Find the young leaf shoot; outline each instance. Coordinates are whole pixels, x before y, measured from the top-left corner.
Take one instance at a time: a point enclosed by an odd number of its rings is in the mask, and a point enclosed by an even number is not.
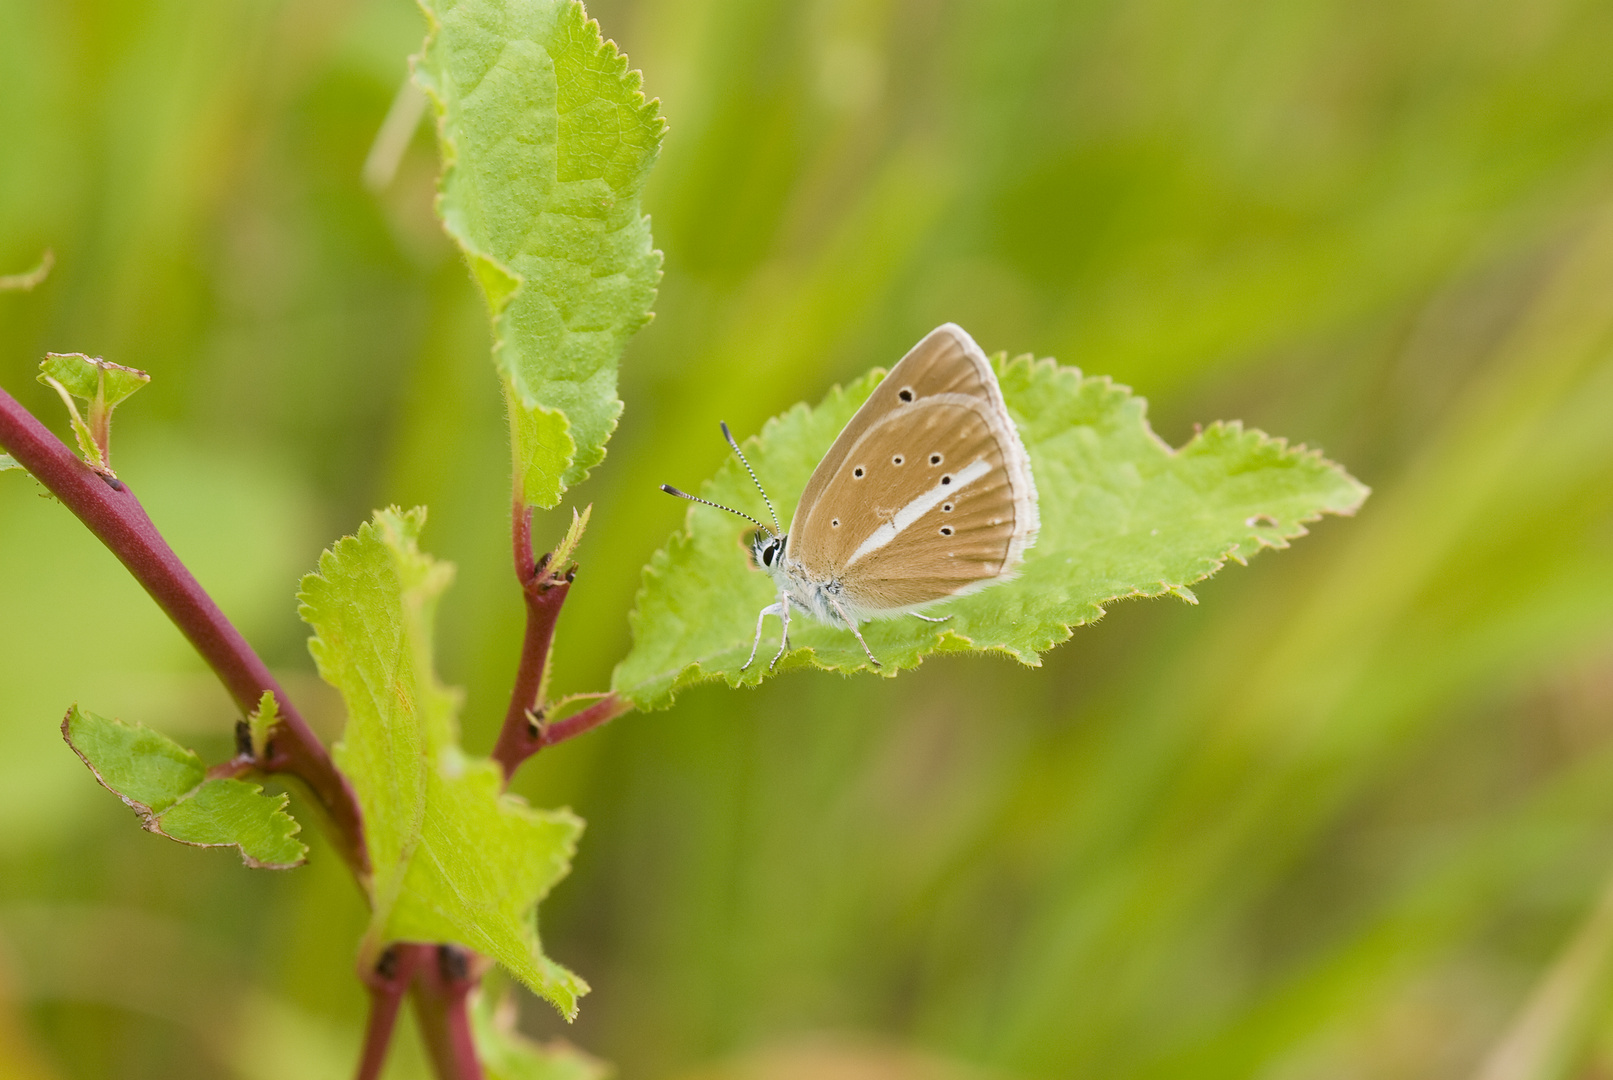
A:
[[[278,704],[273,692],[265,691],[260,700],[259,707],[248,716],[247,723],[250,746],[254,759],[262,759],[266,752],[269,733],[279,719]]]
[[[95,468],[110,471],[110,421],[113,410],[150,381],[150,376],[145,372],[81,354],[62,354],[50,353],[41,363],[38,381],[56,390],[68,410],[73,431],[86,461]],[[81,414],[75,402],[75,398],[86,402],[87,417]]]

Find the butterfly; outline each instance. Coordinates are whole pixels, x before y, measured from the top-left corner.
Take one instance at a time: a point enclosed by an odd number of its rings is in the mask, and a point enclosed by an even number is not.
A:
[[[881,666],[858,628],[865,621],[909,614],[933,623],[946,620],[920,614],[921,609],[1011,579],[1035,540],[1039,526],[1038,498],[1027,453],[1008,412],[992,366],[974,339],[950,322],[927,334],[884,378],[844,428],[812,474],[787,530],[725,423],[721,432],[761,492],[777,530],[741,512],[662,484],[666,493],[736,514],[756,524],[750,556],[778,585],[777,601],[760,611],[750,657],[741,671],[754,664],[767,616],[777,615],[783,624],[781,644],[770,669],[787,653],[792,606],[829,625],[851,630],[874,666]]]

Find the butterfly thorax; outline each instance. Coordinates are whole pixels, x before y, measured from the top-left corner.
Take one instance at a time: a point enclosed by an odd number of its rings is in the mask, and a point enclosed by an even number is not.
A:
[[[787,536],[774,536],[760,531],[752,539],[751,551],[755,564],[773,579],[781,594],[821,622],[834,626],[849,625],[836,610],[836,603],[854,619],[861,613],[850,611],[843,595],[842,581],[835,579],[824,580],[809,573],[803,565],[787,555]]]

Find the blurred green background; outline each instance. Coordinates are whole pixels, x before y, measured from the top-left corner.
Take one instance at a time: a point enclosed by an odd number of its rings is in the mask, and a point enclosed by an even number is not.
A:
[[[685,513],[656,483],[696,484],[723,460],[719,418],[744,433],[955,319],[991,350],[1045,354],[1136,387],[1173,444],[1201,421],[1230,417],[1326,450],[1376,489],[1361,515],[1205,583],[1199,604],[1123,603],[1032,671],[990,659],[936,661],[895,681],[792,675],[751,693],[709,687],[539,757],[516,786],[540,805],[570,804],[590,822],[573,875],[542,908],[547,949],[595,986],[573,1028],[527,998],[522,1024],[615,1061],[624,1080],[909,1080],[1082,1078],[1609,1077],[1613,1072],[1613,6],[1590,0],[598,0],[590,9],[642,70],[672,125],[648,201],[667,268],[655,319],[623,361],[624,417],[605,465],[570,501],[596,506],[557,651],[557,690],[599,690],[622,652],[639,567]],[[84,351],[151,371],[153,386],[120,413],[113,456],[173,542],[328,734],[341,719],[311,672],[292,592],[323,546],[387,502],[430,504],[426,546],[460,566],[439,633],[444,677],[466,688],[465,743],[490,748],[518,651],[521,613],[508,564],[506,437],[480,300],[430,212],[436,148],[422,129],[384,191],[367,190],[360,170],[423,29],[408,0],[0,0],[0,274],[24,269],[53,247],[57,271],[32,294],[0,294],[0,383],[62,431],[59,405],[31,377],[44,351]],[[0,495],[0,1077],[337,1077],[350,1074],[364,999],[351,973],[361,900],[325,847],[300,871],[269,875],[147,835],[58,740],[58,717],[75,700],[224,756],[234,714],[225,696],[110,556],[24,477],[4,475]],[[408,1035],[390,1075],[421,1075]]]

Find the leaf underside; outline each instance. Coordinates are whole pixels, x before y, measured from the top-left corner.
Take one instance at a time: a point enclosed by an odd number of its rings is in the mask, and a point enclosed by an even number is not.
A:
[[[430,28],[414,77],[434,101],[444,165],[437,208],[447,230],[461,247],[492,311],[495,362],[509,403],[518,493],[527,503],[551,507],[598,462],[623,406],[616,395],[617,363],[629,337],[647,322],[661,268],[640,198],[665,128],[657,101],[645,101],[640,77],[575,0],[420,0]]]
[[[117,795],[140,816],[144,828],[186,844],[203,847],[235,846],[248,866],[283,870],[305,862],[308,849],[296,838],[301,826],[285,812],[287,795],[266,796],[259,785],[228,778],[209,779],[198,756],[157,731],[88,713],[74,706],[62,723],[63,737],[104,787]]]
[[[890,677],[935,652],[996,651],[1035,666],[1041,653],[1070,637],[1072,628],[1097,620],[1115,599],[1173,594],[1196,603],[1188,586],[1213,574],[1230,559],[1241,562],[1265,547],[1284,548],[1321,514],[1352,514],[1368,489],[1318,453],[1231,423],[1211,424],[1180,449],[1170,449],[1147,425],[1145,401],[1107,379],[1028,357],[993,359],[1007,404],[1026,444],[1039,494],[1041,532],[1016,579],[926,609],[926,615],[951,617],[939,625],[905,617],[866,622],[861,631],[883,666],[874,669],[849,631],[828,627],[798,613],[792,624],[791,649],[775,670],[811,667],[842,671],[875,670]],[[771,580],[750,566],[745,546],[751,527],[722,511],[697,505],[689,510],[686,527],[651,558],[630,620],[635,644],[613,674],[613,688],[642,709],[666,708],[682,687],[720,678],[732,686],[759,684],[778,643],[778,621],[770,619],[755,663],[745,672],[759,610],[775,599]],[[837,388],[815,409],[801,404],[772,420],[745,450],[786,523],[818,460],[885,373],[877,369],[843,389]],[[757,492],[737,461],[731,459],[700,490],[704,498],[745,509],[758,504]]]
[[[309,645],[322,677],[340,691],[347,708],[346,728],[332,755],[359,797],[373,873],[367,884],[373,916],[362,949],[372,959],[391,941],[455,942],[492,957],[570,1017],[587,985],[541,953],[536,928],[536,904],[567,871],[583,823],[567,811],[538,811],[503,790],[503,774],[491,760],[467,757],[458,749],[457,694],[438,683],[432,665],[432,627],[436,602],[452,577],[452,568],[420,552],[416,543],[426,512],[385,510],[322,555],[318,573],[303,579],[301,615],[316,632]]]

